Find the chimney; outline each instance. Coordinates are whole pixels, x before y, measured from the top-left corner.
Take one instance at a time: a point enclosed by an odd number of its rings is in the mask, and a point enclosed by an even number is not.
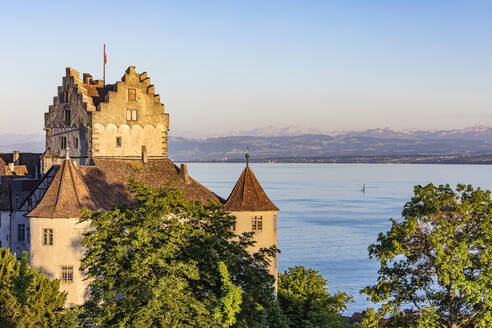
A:
[[[142,161],[143,163],[147,163],[148,159],[146,146],[144,144],[142,147]]]
[[[181,164],[179,173],[177,174],[186,182],[184,183],[189,183],[189,178],[187,169],[187,165],[185,164]]]
[[[83,82],[86,84],[92,84],[93,78],[91,75],[92,74],[87,73],[83,73]]]
[[[16,167],[17,165],[18,167],[19,163],[20,152],[16,150],[14,150],[13,153],[13,162]]]

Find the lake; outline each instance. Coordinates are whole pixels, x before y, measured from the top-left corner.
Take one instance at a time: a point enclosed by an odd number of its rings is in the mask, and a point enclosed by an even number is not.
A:
[[[379,232],[387,231],[390,227],[389,218],[400,219],[403,206],[413,195],[413,186],[419,184],[451,184],[464,183],[485,189],[492,189],[492,166],[465,165],[357,164],[258,164],[252,163],[251,167],[268,195],[280,209],[278,220],[279,224],[278,241],[281,252],[279,256],[279,273],[294,265],[302,265],[317,270],[327,279],[329,292],[333,292],[337,290],[346,291],[354,296],[354,302],[349,304],[346,314],[364,310],[371,305],[364,295],[359,295],[359,289],[376,283],[378,262],[368,259],[367,245],[375,242]],[[244,168],[244,164],[189,163],[188,168],[190,175],[222,197],[227,198]],[[364,183],[367,191],[360,191]]]

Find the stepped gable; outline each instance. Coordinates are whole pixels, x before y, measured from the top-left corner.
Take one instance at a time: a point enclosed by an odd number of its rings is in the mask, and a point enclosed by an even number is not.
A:
[[[189,176],[183,171],[180,175],[180,170],[170,159],[149,159],[145,163],[140,160],[102,159],[94,159],[95,166],[80,166],[78,169],[93,198],[98,200],[98,205],[103,209],[109,209],[113,206],[127,204],[131,205],[134,201],[133,196],[128,190],[127,185],[130,177],[151,187],[165,187],[169,184],[184,192],[184,197],[189,200],[194,201],[202,201],[206,203],[212,201],[223,204],[224,200],[218,196]]]
[[[80,209],[85,208],[95,210],[98,208],[95,201],[86,185],[79,174],[78,170],[75,166],[72,160],[65,159],[62,164],[56,175],[45,194],[37,206],[26,216],[30,217],[57,218],[75,218],[80,217]]]
[[[58,95],[53,98],[53,104],[49,106],[49,112],[45,114],[45,119],[50,125],[54,123],[56,119],[49,116],[49,114],[54,111],[57,106],[66,102],[75,103],[81,103],[85,110],[89,112],[98,111],[102,109],[99,105],[108,103],[112,97],[124,83],[129,78],[136,76],[137,80],[145,85],[147,89],[147,93],[153,97],[153,101],[160,111],[164,112],[164,106],[160,101],[160,95],[155,93],[155,89],[154,85],[150,84],[150,79],[147,75],[147,72],[140,73],[136,73],[135,66],[129,66],[126,70],[120,81],[113,84],[106,84],[101,80],[94,80],[92,76],[87,73],[83,73],[83,78],[80,80],[80,73],[72,67],[66,67],[66,76],[63,77],[62,86],[58,86]],[[64,100],[64,92],[70,92],[70,99]]]
[[[225,204],[224,209],[228,211],[278,211],[278,209],[269,198],[261,186],[250,167],[248,165],[243,171],[234,188],[227,200]]]

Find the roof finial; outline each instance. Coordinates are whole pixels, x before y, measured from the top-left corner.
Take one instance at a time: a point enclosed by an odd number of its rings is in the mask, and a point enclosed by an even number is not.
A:
[[[245,155],[246,161],[246,167],[249,167],[249,157],[250,157],[249,153],[249,149],[247,146],[246,149],[247,151]]]
[[[69,155],[70,149],[67,145],[66,152],[66,160],[69,160],[70,158],[70,153]]]

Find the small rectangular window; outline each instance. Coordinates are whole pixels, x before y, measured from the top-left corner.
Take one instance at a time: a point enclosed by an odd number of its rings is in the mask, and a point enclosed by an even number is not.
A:
[[[252,217],[252,230],[262,230],[262,216],[254,216],[256,217]]]
[[[137,113],[138,114],[136,109],[127,109],[126,116],[127,121],[137,121],[138,117]]]
[[[136,90],[134,89],[128,89],[128,100],[131,101],[135,101],[136,99]]]
[[[42,244],[46,246],[50,246],[53,245],[53,229],[43,229]]]
[[[67,147],[67,141],[66,137],[61,137],[60,139],[61,147],[62,149],[66,149]]]
[[[120,137],[116,137],[116,147],[121,147],[122,143],[122,138]]]
[[[22,242],[26,241],[25,240],[25,224],[18,224],[17,235],[17,241]]]
[[[64,113],[65,124],[71,124],[71,111],[69,110],[65,110]]]
[[[62,272],[61,281],[64,283],[69,283],[73,282],[73,266],[62,266]]]
[[[274,215],[274,231],[277,231],[278,217],[277,215]]]
[[[74,147],[76,150],[79,146],[79,141],[78,137],[75,137],[74,140]]]

